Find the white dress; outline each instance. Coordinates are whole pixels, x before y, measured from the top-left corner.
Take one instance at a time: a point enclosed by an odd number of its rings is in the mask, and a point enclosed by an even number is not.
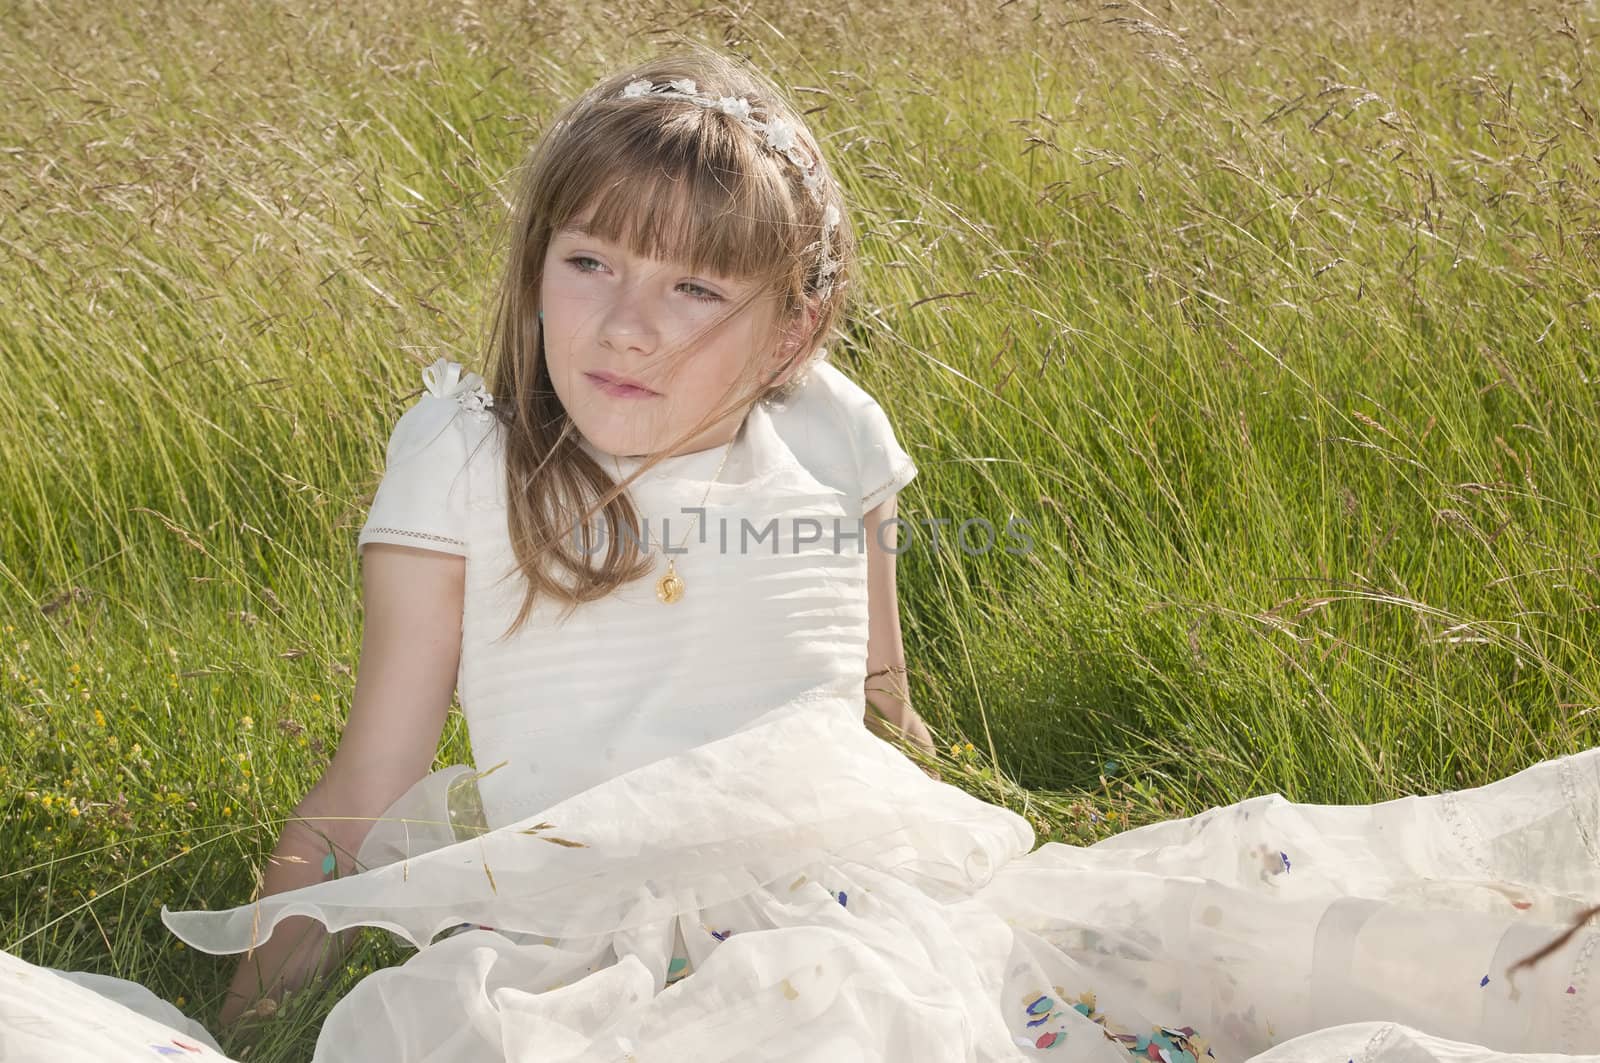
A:
[[[490,652],[490,631],[509,606],[489,591],[500,548],[492,426],[474,415],[472,379],[444,374],[395,430],[386,477],[361,541],[432,542],[469,558],[461,692],[476,761],[487,777],[459,764],[421,779],[371,832],[358,858],[369,870],[226,911],[162,912],[166,926],[196,949],[239,953],[288,915],[387,928],[419,948],[404,964],[368,975],[327,1017],[316,1061],[395,1061],[777,1061],[930,1063],[1029,1059],[1393,1063],[1600,1059],[1600,990],[1591,973],[1600,936],[1587,929],[1512,981],[1506,968],[1552,939],[1600,895],[1600,753],[1555,759],[1482,789],[1354,807],[1293,805],[1271,794],[1081,847],[1036,842],[1026,818],[936,781],[863,727],[864,557],[798,542],[799,553],[725,553],[711,565],[695,540],[677,562],[688,594],[672,606],[654,601],[651,579],[633,597],[563,631],[547,624]],[[827,365],[785,411],[756,410],[746,422],[713,507],[850,518],[899,488],[914,472],[880,408]],[[0,1059],[31,1061],[206,1055],[202,1031],[133,983],[35,968],[0,952]],[[642,513],[664,513],[706,491],[704,455],[689,455],[635,494]]]
[[[916,472],[878,404],[834,367],[823,361],[784,408],[752,408],[733,444],[669,459],[628,487],[659,573],[670,557],[686,588],[683,599],[667,605],[657,599],[653,574],[585,606],[558,627],[559,606],[543,600],[517,634],[501,639],[523,598],[508,533],[502,429],[487,412],[464,409],[458,401],[474,390],[452,365],[437,368],[433,388],[402,416],[389,443],[386,472],[357,543],[388,542],[448,551],[467,559],[462,651],[457,686],[477,766],[488,773],[479,785],[489,824],[517,820],[613,776],[741,729],[771,708],[821,697],[861,703],[867,647],[866,548],[861,515],[910,481]],[[632,474],[643,462],[601,454],[585,441],[584,447],[614,473]]]

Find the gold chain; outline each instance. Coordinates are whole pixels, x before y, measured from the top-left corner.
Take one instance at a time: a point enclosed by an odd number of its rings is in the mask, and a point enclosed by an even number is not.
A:
[[[682,598],[685,590],[684,581],[676,572],[674,558],[669,555],[666,572],[656,581],[656,593],[659,600],[667,604],[673,604]],[[729,457],[733,444],[737,439],[737,431],[735,436],[726,447],[722,459],[707,488],[694,522],[678,545],[679,551],[685,546],[703,512],[711,490],[717,483]],[[622,477],[620,466],[613,455],[613,462],[619,481]],[[647,550],[649,536],[647,531]]]

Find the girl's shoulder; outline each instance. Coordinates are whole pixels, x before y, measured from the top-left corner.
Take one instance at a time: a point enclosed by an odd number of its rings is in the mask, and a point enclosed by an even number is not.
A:
[[[410,453],[425,451],[444,440],[451,450],[455,445],[483,439],[494,427],[493,399],[479,373],[465,371],[463,365],[440,357],[436,362],[422,370],[423,391],[397,421],[386,448],[386,462]]]
[[[492,410],[493,400],[478,373],[466,372],[460,364],[442,357],[421,372],[425,390],[398,418],[385,447],[385,471],[358,539],[358,549],[370,542],[386,542],[466,555],[467,468],[475,456],[483,452],[496,424]]]
[[[900,443],[887,413],[872,395],[825,358],[812,366],[805,383],[782,404],[769,409],[773,425],[803,466],[823,483],[836,487],[859,500],[864,513],[905,487],[916,475],[916,466]]]

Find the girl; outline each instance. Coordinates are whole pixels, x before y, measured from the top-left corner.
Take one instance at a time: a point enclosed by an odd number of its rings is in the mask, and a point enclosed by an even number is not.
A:
[[[1295,807],[1271,795],[1081,848],[1035,842],[1026,819],[931,779],[861,725],[930,744],[904,694],[894,575],[893,498],[916,473],[879,406],[823,358],[818,344],[840,318],[853,252],[843,200],[812,136],[770,82],[706,52],[656,59],[606,79],[564,110],[533,154],[519,193],[491,345],[489,382],[440,360],[390,438],[385,475],[361,533],[366,622],[356,697],[337,756],[285,831],[257,901],[225,912],[163,912],[165,924],[193,947],[244,954],[219,1022],[257,1014],[339,952],[323,935],[382,925],[419,949],[405,964],[370,975],[329,1014],[316,1060],[1128,1060],[1512,1060],[1517,1052],[1600,1051],[1592,934],[1578,931],[1513,978],[1513,961],[1547,943],[1600,888],[1600,756],[1554,760],[1483,790],[1360,808]],[[0,954],[0,1047],[11,1060],[209,1053],[205,1032],[132,983],[40,970]],[[428,773],[453,689],[459,691],[477,764]]]

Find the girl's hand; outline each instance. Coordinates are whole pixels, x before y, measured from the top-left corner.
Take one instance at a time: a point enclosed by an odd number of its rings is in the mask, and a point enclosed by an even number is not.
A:
[[[278,1001],[271,997],[248,999],[244,995],[231,991],[227,995],[211,1029],[216,1032],[227,1030],[231,1038],[253,1040],[268,1019],[275,1015],[279,1007]]]
[[[253,1025],[253,1021],[271,1017],[278,1011],[278,1002],[270,997],[259,997],[253,1001],[238,993],[229,993],[216,1017],[219,1026]]]

